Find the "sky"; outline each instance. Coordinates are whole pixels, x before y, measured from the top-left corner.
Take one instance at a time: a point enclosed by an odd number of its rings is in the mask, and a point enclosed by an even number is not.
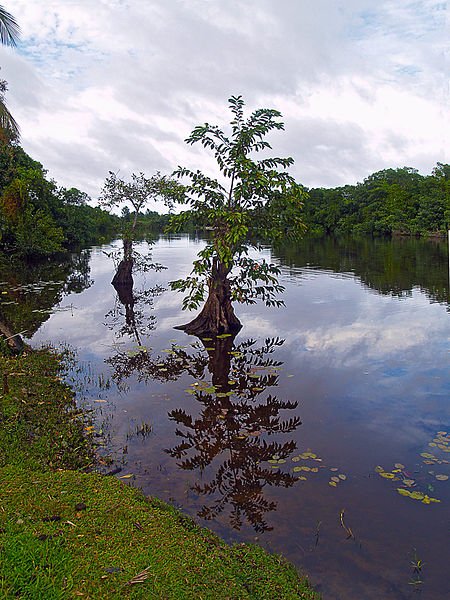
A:
[[[428,175],[437,162],[450,163],[450,3],[432,0],[96,0],[0,0],[1,5],[14,15],[23,32],[17,48],[0,47],[0,76],[8,81],[7,105],[21,128],[21,145],[35,159],[41,162],[58,185],[78,188],[97,200],[109,170],[126,179],[133,172],[170,174],[178,165],[209,171],[214,168],[212,158],[200,145],[188,146],[184,141],[195,126],[207,122],[227,128],[231,119],[228,104],[230,95],[243,95],[248,113],[259,108],[275,108],[282,113],[286,131],[272,134],[273,156],[292,156],[295,162],[289,172],[306,187],[332,187],[354,183],[381,169],[408,166]]]

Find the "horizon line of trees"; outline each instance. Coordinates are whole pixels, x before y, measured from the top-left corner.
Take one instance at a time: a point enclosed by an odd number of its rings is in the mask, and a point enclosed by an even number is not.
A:
[[[34,160],[16,143],[9,143],[0,140],[0,250],[26,256],[46,256],[98,242],[126,228],[132,216],[127,206],[123,207],[120,216],[89,204],[90,197],[79,189],[59,187],[46,177],[46,171],[40,163]],[[345,235],[350,234],[380,236],[402,235],[417,236],[444,235],[450,226],[450,164],[438,163],[430,175],[422,175],[414,168],[385,169],[372,174],[360,183],[332,188],[305,188],[302,215],[306,228],[306,235]],[[162,232],[167,227],[170,216],[148,208],[137,215],[137,233]],[[198,228],[186,219],[185,231],[193,231]]]
[[[333,188],[313,188],[308,190],[308,195],[304,202],[303,217],[310,234],[369,234],[375,236],[406,235],[415,236],[443,235],[450,228],[450,165],[438,162],[430,175],[420,175],[417,169],[407,167],[381,170],[370,175],[360,183]]]

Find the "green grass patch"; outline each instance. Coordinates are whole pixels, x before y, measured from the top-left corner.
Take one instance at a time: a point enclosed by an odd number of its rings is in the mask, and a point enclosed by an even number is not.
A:
[[[208,530],[198,527],[193,521],[159,500],[145,498],[143,494],[112,477],[69,471],[41,473],[26,472],[13,466],[1,469],[0,513],[0,598],[68,598],[84,596],[88,598],[205,598],[296,598],[313,599],[318,597],[298,575],[295,569],[277,556],[270,555],[258,547],[241,544],[229,546]],[[128,583],[143,572],[139,583]]]
[[[85,469],[94,464],[95,456],[92,434],[86,435],[89,430],[89,423],[86,414],[77,407],[72,389],[61,380],[62,356],[46,350],[32,352],[28,351],[18,356],[11,357],[0,355],[0,466],[15,465],[33,470],[62,468]]]

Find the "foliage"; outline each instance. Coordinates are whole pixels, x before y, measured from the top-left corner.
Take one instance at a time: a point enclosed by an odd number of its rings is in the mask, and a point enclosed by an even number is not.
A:
[[[117,226],[119,219],[98,208],[91,207],[87,202],[89,198],[87,194],[75,188],[68,189],[58,188],[54,181],[47,179],[46,173],[41,164],[29,157],[18,144],[4,143],[0,141],[0,249],[25,256],[48,256],[76,246],[87,245],[112,232]]]
[[[171,216],[168,231],[181,231],[186,223],[213,230],[211,240],[199,254],[193,266],[191,276],[171,283],[172,288],[187,293],[183,306],[188,309],[199,307],[215,271],[223,272],[230,282],[232,299],[244,303],[252,303],[258,297],[268,305],[280,303],[274,296],[284,288],[277,284],[278,267],[258,262],[248,255],[250,249],[259,245],[253,241],[258,236],[264,236],[273,241],[287,237],[296,238],[303,232],[300,209],[306,193],[286,171],[293,163],[293,159],[268,157],[257,160],[254,156],[261,151],[265,153],[272,148],[265,138],[271,131],[285,129],[277,110],[263,108],[254,111],[248,118],[244,118],[244,100],[239,96],[228,99],[232,115],[231,135],[227,136],[218,126],[207,124],[197,126],[186,140],[189,145],[199,143],[205,148],[213,151],[222,179],[215,179],[201,172],[179,167],[173,175],[185,182],[184,194],[174,200],[188,208],[183,213]]]
[[[5,80],[0,80],[0,140],[7,143],[18,140],[20,132],[19,126],[5,104],[5,96],[7,89],[7,84]]]
[[[16,122],[6,106],[4,98],[7,88],[7,84],[4,80],[0,80],[0,139],[4,142],[9,143],[18,140],[19,136],[19,128]],[[0,43],[9,46],[15,46],[19,37],[20,29],[14,17],[2,6],[0,6]]]
[[[408,168],[382,170],[371,175],[362,182],[354,186],[347,185],[339,188],[329,189],[319,188],[311,189],[308,197],[305,202],[305,220],[311,232],[342,234],[350,233],[380,235],[417,235],[440,234],[446,232],[450,224],[450,165],[438,163],[431,175],[421,176],[416,169]]]
[[[13,15],[12,15],[2,6],[0,6],[0,43],[11,46],[15,46],[18,40],[20,29]]]
[[[163,176],[158,172],[153,176],[148,179],[142,172],[138,174],[132,173],[130,182],[118,177],[117,174],[110,171],[108,176],[105,181],[100,198],[100,204],[108,209],[121,208],[122,212],[123,221],[128,224],[126,233],[127,237],[131,237],[135,230],[140,212],[150,201],[155,201],[159,199],[170,202],[172,191],[179,187],[169,177]],[[133,215],[131,220],[131,216],[130,205],[133,210]]]

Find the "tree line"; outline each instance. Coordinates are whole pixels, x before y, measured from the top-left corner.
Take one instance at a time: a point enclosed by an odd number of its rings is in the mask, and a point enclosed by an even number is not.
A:
[[[4,142],[0,140],[0,250],[24,256],[40,256],[51,255],[74,248],[87,245],[105,238],[118,229],[120,219],[98,207],[93,207],[88,204],[89,196],[76,188],[58,187],[55,182],[47,178],[45,170],[40,163],[34,160],[15,142]]]
[[[329,189],[321,188],[311,188],[304,202],[303,218],[310,234],[368,234],[376,236],[391,235],[406,235],[419,236],[440,235],[447,231],[450,226],[450,164],[437,163],[431,174],[426,176],[420,175],[416,169],[406,167],[402,168],[381,170],[367,177],[362,183]]]

